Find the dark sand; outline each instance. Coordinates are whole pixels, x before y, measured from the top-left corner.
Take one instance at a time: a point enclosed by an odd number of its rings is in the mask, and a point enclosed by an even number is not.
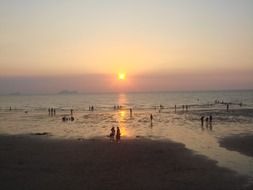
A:
[[[243,135],[236,135],[227,137],[220,140],[220,146],[227,148],[227,149],[239,152],[242,154],[253,157],[253,135],[241,134]]]
[[[104,190],[142,190],[154,190],[167,189],[176,190],[180,189],[201,190],[230,190],[249,189],[253,187],[244,187],[247,182],[247,177],[239,176],[230,170],[218,167],[214,161],[209,160],[202,156],[195,155],[181,144],[170,142],[153,141],[140,139],[136,140],[124,140],[119,144],[113,143],[106,140],[52,140],[47,137],[31,136],[0,136],[0,190],[24,189],[27,190],[50,189],[55,190],[60,189],[79,190],[77,189],[87,190],[91,189]]]

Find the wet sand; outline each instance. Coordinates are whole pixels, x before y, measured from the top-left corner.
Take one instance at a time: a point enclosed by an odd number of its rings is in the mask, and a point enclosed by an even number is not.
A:
[[[53,140],[45,136],[0,136],[0,189],[6,189],[10,190],[15,189],[72,189],[76,189],[121,190],[130,189],[128,190],[141,189],[149,190],[170,189],[176,190],[180,189],[199,190],[229,189],[228,190],[249,189],[253,188],[245,185],[248,179],[244,176],[240,176],[233,172],[224,168],[218,167],[214,161],[209,160],[205,157],[194,154],[181,144],[166,141],[155,141],[144,139],[128,140],[124,140],[119,144],[100,139],[88,140]]]
[[[236,151],[242,153],[240,154],[245,154],[245,155],[253,157],[253,135],[242,134],[240,135],[235,135],[226,137],[220,140],[220,146],[221,146],[230,150]]]

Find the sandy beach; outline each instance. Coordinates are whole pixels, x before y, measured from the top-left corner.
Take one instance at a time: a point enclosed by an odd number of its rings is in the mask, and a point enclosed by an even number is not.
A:
[[[52,139],[46,136],[0,136],[0,189],[63,189],[106,189],[110,190],[127,189],[191,189],[195,190],[210,189],[227,189],[231,190],[246,189],[251,189],[252,187],[247,186],[248,180],[247,176],[240,176],[234,172],[217,166],[215,161],[209,160],[205,157],[194,154],[191,150],[186,149],[184,145],[168,141],[154,141],[145,139],[125,140],[118,144],[105,139],[100,139],[86,140],[82,139],[76,140],[58,140]]]

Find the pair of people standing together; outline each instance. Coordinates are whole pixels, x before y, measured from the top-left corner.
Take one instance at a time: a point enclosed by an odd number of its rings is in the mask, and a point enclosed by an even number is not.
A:
[[[116,136],[116,141],[119,142],[120,140],[121,135],[119,127],[117,127]],[[111,140],[114,140],[115,132],[115,127],[112,127],[111,130],[110,136]]]

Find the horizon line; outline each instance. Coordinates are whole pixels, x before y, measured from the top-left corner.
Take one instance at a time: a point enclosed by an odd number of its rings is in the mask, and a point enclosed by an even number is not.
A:
[[[220,92],[225,91],[229,92],[240,91],[253,91],[253,89],[221,89],[199,90],[195,89],[193,90],[163,90],[137,91],[131,91],[125,92],[115,91],[93,92],[80,92],[76,90],[64,90],[57,92],[43,92],[25,93],[18,92],[6,93],[0,93],[0,96],[20,96],[39,95],[61,95],[65,96],[76,95],[95,94],[132,94],[137,93],[135,94],[142,93],[182,93],[201,92]],[[66,93],[62,93],[62,91],[67,91]]]

